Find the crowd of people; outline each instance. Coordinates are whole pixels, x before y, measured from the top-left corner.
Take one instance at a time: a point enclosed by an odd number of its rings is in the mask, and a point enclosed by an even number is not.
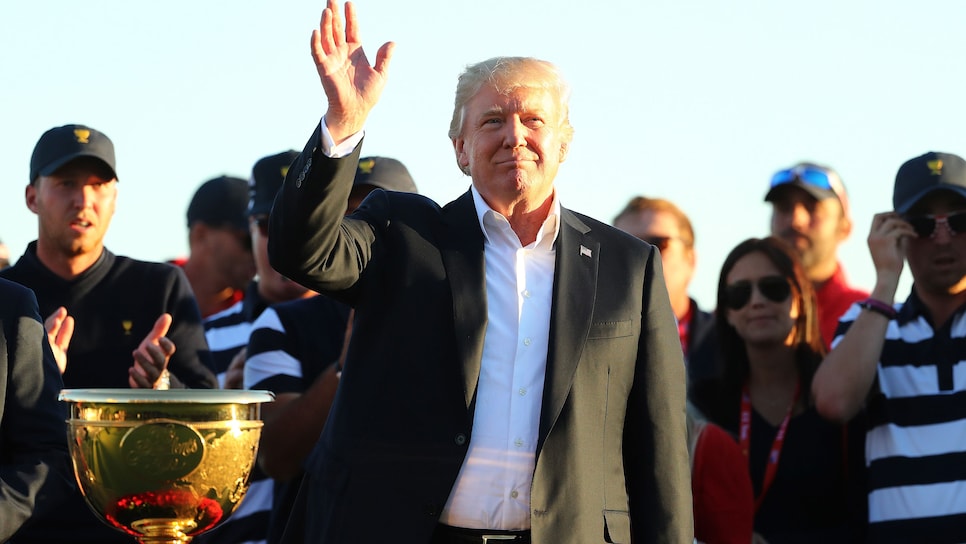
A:
[[[893,209],[874,215],[866,240],[877,277],[874,286],[850,286],[837,251],[855,228],[844,183],[832,167],[810,161],[791,165],[762,182],[763,205],[772,206],[770,230],[737,243],[720,266],[715,308],[700,308],[688,291],[696,269],[695,232],[682,206],[659,197],[635,196],[609,224],[572,211],[553,185],[572,140],[568,86],[555,65],[532,57],[497,57],[469,65],[459,77],[449,134],[458,168],[471,182],[464,195],[442,206],[422,195],[401,160],[362,154],[366,120],[385,89],[394,43],[381,45],[371,63],[363,52],[355,10],[331,0],[312,36],[311,52],[329,106],[303,149],[268,154],[254,163],[248,179],[227,175],[201,182],[186,211],[190,255],[164,264],[115,255],[104,246],[120,182],[111,138],[93,127],[76,124],[50,128],[35,143],[24,200],[38,220],[37,238],[0,269],[0,542],[130,542],[130,536],[110,527],[88,509],[73,477],[59,392],[63,388],[238,388],[271,390],[276,401],[263,407],[264,428],[257,463],[240,506],[224,523],[194,539],[202,543],[283,543],[655,542],[747,543],[966,542],[966,478],[956,469],[966,457],[966,372],[966,161],[953,153],[929,152],[906,161],[895,174]],[[897,293],[900,273],[907,264],[914,280],[910,294]]]

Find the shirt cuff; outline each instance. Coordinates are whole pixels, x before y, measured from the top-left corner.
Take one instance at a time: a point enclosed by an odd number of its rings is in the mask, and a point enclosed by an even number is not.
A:
[[[364,131],[360,131],[352,135],[339,145],[335,144],[334,140],[326,127],[325,118],[323,117],[320,124],[321,130],[321,150],[324,155],[330,158],[341,158],[349,155],[361,141],[364,135]]]

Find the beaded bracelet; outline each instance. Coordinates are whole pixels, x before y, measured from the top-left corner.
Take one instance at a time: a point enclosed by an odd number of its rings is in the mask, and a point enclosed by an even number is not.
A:
[[[891,306],[879,300],[871,298],[868,298],[858,302],[858,304],[862,309],[874,312],[884,316],[890,320],[893,320],[897,318],[897,311]]]

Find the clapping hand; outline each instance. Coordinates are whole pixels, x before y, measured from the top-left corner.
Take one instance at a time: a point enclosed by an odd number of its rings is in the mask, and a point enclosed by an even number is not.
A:
[[[52,350],[57,365],[62,375],[66,371],[67,361],[67,350],[74,331],[74,318],[69,315],[65,307],[59,307],[56,311],[46,318],[44,324],[48,338],[48,342]]]
[[[133,388],[166,388],[165,380],[168,361],[175,351],[175,344],[165,336],[172,322],[171,314],[164,313],[157,320],[153,328],[139,345],[137,349],[132,352],[134,363],[129,369],[129,385]]]

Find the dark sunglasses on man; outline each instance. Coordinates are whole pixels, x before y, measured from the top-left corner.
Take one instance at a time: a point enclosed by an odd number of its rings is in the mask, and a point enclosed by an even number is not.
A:
[[[959,234],[966,232],[966,211],[954,212],[956,213],[935,215],[921,214],[908,214],[903,217],[914,229],[918,237],[923,238],[934,237],[939,226],[945,224],[948,228],[951,235]]]
[[[644,236],[640,238],[646,242],[657,247],[661,252],[665,252],[670,245],[671,241],[676,239],[684,242],[683,238],[670,236]]]
[[[746,306],[751,298],[753,286],[767,299],[773,302],[780,303],[788,299],[791,293],[791,286],[785,278],[780,276],[768,276],[760,278],[754,285],[750,280],[741,280],[725,286],[725,303],[731,310],[738,310]]]

